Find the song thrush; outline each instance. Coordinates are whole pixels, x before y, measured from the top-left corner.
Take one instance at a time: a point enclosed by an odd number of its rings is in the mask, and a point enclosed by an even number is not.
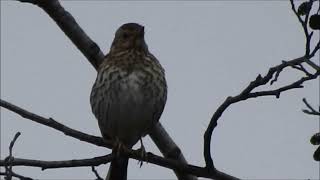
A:
[[[116,142],[118,141],[128,148],[132,148],[133,145],[149,132],[152,127],[157,123],[161,115],[165,105],[167,96],[167,88],[164,70],[158,61],[149,51],[144,39],[144,27],[135,23],[128,23],[123,25],[116,31],[114,39],[109,52],[100,66],[98,70],[98,74],[91,93],[90,101],[93,112],[98,121],[100,130],[104,138]],[[121,180],[126,179],[127,175],[128,158],[123,157],[119,155],[111,163],[109,171],[108,178],[112,180]]]

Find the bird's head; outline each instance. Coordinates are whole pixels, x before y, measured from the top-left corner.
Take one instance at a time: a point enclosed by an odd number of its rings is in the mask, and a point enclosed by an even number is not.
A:
[[[147,51],[148,49],[144,39],[144,27],[136,23],[126,23],[128,24],[124,24],[120,27],[118,29],[115,34],[115,37],[112,44],[111,48],[111,52],[119,52],[133,49],[141,51]]]

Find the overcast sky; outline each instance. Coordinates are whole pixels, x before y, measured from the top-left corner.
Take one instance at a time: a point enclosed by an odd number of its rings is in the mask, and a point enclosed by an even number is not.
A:
[[[259,73],[265,74],[271,66],[277,65],[283,60],[289,60],[302,56],[304,52],[304,35],[299,23],[292,11],[288,1],[204,1],[200,2],[192,1],[179,2],[161,1],[152,2],[62,1],[63,5],[76,19],[79,24],[100,47],[104,53],[108,52],[115,30],[124,23],[136,22],[145,26],[146,40],[150,50],[159,60],[165,69],[168,83],[168,101],[160,121],[174,140],[178,144],[189,163],[200,166],[204,165],[203,152],[203,135],[213,113],[227,96],[238,95]],[[68,126],[87,133],[100,136],[97,123],[90,109],[89,96],[96,74],[94,69],[52,20],[37,6],[10,1],[1,1],[1,98],[45,117],[51,117]],[[265,97],[250,100],[232,105],[222,116],[213,135],[212,152],[215,165],[220,170],[237,177],[247,179],[319,179],[319,164],[313,160],[312,155],[316,147],[312,146],[309,141],[311,136],[319,130],[319,122],[316,117],[308,116],[300,111],[304,106],[301,98],[305,97],[314,106],[319,105],[319,79],[306,83],[304,89],[297,89],[281,94],[281,98]],[[86,158],[104,155],[110,151],[65,136],[61,133],[28,120],[1,108],[1,160],[8,155],[8,146],[17,130],[22,133],[14,148],[14,157],[47,160],[62,160]],[[41,171],[40,168],[14,168],[18,173],[35,178],[44,179],[95,179],[90,167]],[[144,164],[141,169],[135,160],[130,160],[128,175],[130,179],[176,179],[171,170],[150,164]],[[292,82],[303,74],[290,69],[281,75],[279,81],[273,88]],[[144,141],[147,151],[160,154],[150,138],[146,137]],[[102,165],[98,168],[100,175],[105,176],[108,165]],[[271,89],[268,84],[264,89]]]

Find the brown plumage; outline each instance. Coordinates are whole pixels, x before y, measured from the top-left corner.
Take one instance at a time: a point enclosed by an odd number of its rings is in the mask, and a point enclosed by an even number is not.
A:
[[[161,115],[165,105],[167,96],[167,88],[164,70],[158,61],[149,51],[144,39],[144,27],[135,23],[129,23],[121,26],[116,32],[110,51],[106,56],[103,63],[99,67],[97,77],[92,89],[90,100],[92,110],[98,121],[100,130],[104,138],[109,139],[115,142],[118,141],[130,149],[139,139],[146,135],[149,131],[158,121]],[[127,173],[128,159],[124,157],[117,157],[111,164],[108,177],[111,180],[122,180],[126,179]]]

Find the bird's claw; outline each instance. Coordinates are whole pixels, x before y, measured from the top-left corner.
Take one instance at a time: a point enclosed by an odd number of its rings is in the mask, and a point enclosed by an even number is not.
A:
[[[143,144],[142,139],[140,139],[141,146],[138,150],[140,154],[141,160],[138,161],[139,166],[140,164],[140,169],[142,167],[143,163],[144,160],[145,162],[147,158],[146,154],[147,155],[145,148]]]

